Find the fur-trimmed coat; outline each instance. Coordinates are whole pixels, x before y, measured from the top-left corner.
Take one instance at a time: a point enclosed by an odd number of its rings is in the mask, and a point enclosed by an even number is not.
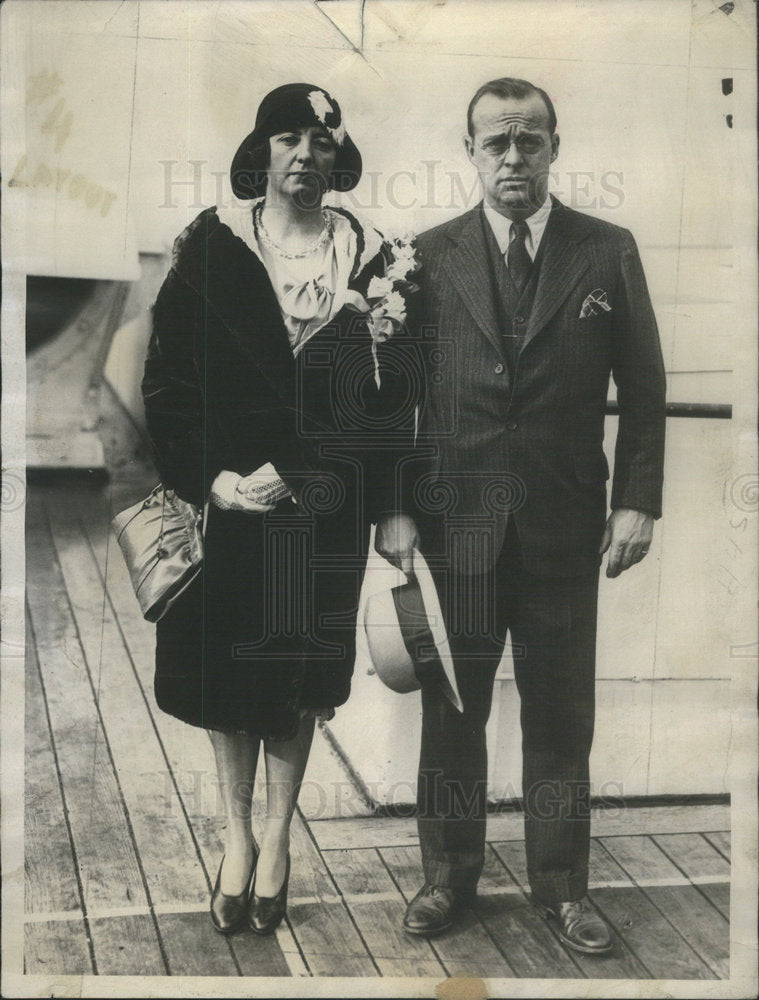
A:
[[[293,493],[266,515],[223,510],[209,504],[202,575],[157,626],[156,694],[161,708],[197,726],[288,739],[296,732],[300,710],[333,707],[348,699],[354,655],[355,614],[371,521],[394,504],[393,467],[399,443],[413,424],[413,409],[402,335],[379,347],[380,388],[377,384],[367,323],[345,306],[294,357],[274,290],[262,260],[220,218],[215,208],[202,212],[176,241],[171,269],[157,297],[143,386],[147,423],[162,481],[186,500],[202,506],[218,473],[226,469],[244,476],[270,461]],[[355,230],[355,257],[348,286],[365,295],[371,277],[384,274],[388,248],[375,231],[361,226],[350,213],[344,213]]]

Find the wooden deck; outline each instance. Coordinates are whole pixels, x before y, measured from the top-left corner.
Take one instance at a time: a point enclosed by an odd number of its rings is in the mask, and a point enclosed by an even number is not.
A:
[[[294,821],[289,916],[275,936],[263,940],[244,930],[228,939],[214,932],[207,915],[209,891],[222,854],[222,826],[210,747],[206,735],[159,712],[152,697],[153,628],[142,620],[117,548],[107,529],[111,514],[141,494],[143,483],[127,482],[117,487],[35,486],[29,490],[27,512],[26,845],[25,974],[326,977],[435,977],[611,979],[723,979],[728,977],[730,845],[727,806],[669,807],[598,811],[594,820],[591,899],[616,932],[613,954],[597,959],[570,954],[527,899],[520,815],[506,812],[490,818],[487,862],[476,909],[467,912],[457,929],[431,941],[409,938],[399,928],[405,904],[422,882],[414,819],[377,818],[348,803],[343,818],[326,818],[310,799]],[[324,739],[315,749],[316,763],[331,761]]]

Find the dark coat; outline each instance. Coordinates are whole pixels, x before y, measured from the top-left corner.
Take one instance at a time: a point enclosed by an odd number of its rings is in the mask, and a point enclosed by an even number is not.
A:
[[[392,462],[392,431],[411,416],[397,401],[393,339],[379,349],[383,388],[376,387],[367,325],[345,307],[293,357],[273,287],[262,262],[210,209],[202,213],[176,241],[172,266],[154,305],[153,327],[143,384],[147,422],[162,480],[186,500],[202,506],[217,474],[226,469],[244,475],[271,461],[293,493],[267,515],[222,510],[210,504],[205,538],[203,573],[157,626],[156,693],[160,707],[194,725],[273,738],[290,738],[296,732],[300,708],[336,707],[348,698],[354,657],[355,615],[371,520],[392,502],[388,464]],[[383,251],[351,274],[350,286],[364,293],[372,275],[384,273]],[[364,231],[349,217],[359,236],[360,252]]]
[[[501,549],[509,515],[514,517],[527,569],[539,575],[566,576],[591,572],[600,564],[599,548],[606,517],[606,481],[610,473],[602,445],[610,373],[617,384],[619,415],[611,506],[634,508],[660,517],[665,425],[665,377],[657,327],[635,241],[627,230],[565,208],[555,198],[541,247],[542,264],[515,371],[509,371],[493,280],[482,205],[418,237],[421,264],[418,328],[439,347],[437,371],[429,371],[419,439],[420,454],[427,449],[426,473],[419,464],[411,477],[418,515],[425,524],[428,551],[443,546],[449,553],[459,551],[452,532],[468,538],[469,557],[460,556],[460,569],[472,573],[493,564]],[[581,320],[580,313],[587,295],[598,289],[606,291],[611,311]]]

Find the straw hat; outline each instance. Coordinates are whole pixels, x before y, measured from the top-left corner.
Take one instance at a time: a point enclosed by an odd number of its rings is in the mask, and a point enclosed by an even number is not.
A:
[[[377,675],[391,689],[399,693],[419,690],[423,684],[436,684],[459,711],[464,709],[458,690],[448,639],[437,592],[431,573],[421,553],[415,549],[413,553],[413,572],[408,574],[407,583],[374,594],[367,599],[364,615],[364,627],[371,659]]]

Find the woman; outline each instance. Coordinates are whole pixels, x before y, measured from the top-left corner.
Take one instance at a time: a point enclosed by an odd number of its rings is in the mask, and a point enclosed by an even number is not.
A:
[[[225,849],[211,899],[211,918],[218,931],[230,933],[247,921],[258,934],[273,932],[285,913],[289,867],[289,830],[312,739],[315,717],[329,718],[348,697],[353,666],[356,606],[370,523],[392,505],[392,435],[413,415],[403,401],[407,380],[395,339],[376,345],[399,324],[375,309],[369,326],[355,311],[367,309],[370,281],[384,277],[390,255],[379,234],[344,211],[322,207],[327,189],[351,190],[361,175],[361,156],[344,128],[339,106],[325,91],[307,84],[289,84],[269,93],[259,107],[254,129],[235,154],[231,170],[232,190],[242,204],[202,212],[175,243],[172,268],[157,298],[143,388],[147,420],[163,482],[185,500],[207,507],[203,572],[158,624],[155,691],[161,709],[210,732],[227,819]],[[257,856],[251,834],[251,795],[262,743],[267,777],[267,814]]]

